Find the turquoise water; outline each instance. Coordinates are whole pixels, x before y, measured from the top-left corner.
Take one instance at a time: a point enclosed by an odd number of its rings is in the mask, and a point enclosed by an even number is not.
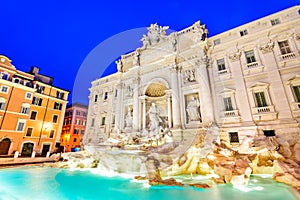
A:
[[[215,185],[210,189],[199,189],[191,187],[165,187],[159,186],[145,187],[145,182],[136,182],[129,179],[118,177],[106,177],[87,171],[81,171],[77,170],[73,171],[66,169],[35,167],[22,167],[16,168],[0,169],[0,200],[40,200],[54,199],[65,200],[74,200],[103,199],[108,200],[112,199],[133,200],[145,200],[149,199],[166,200],[174,200],[178,199],[183,200],[188,199],[215,200],[213,199],[236,200],[292,200],[296,199],[288,186],[273,181],[270,176],[252,176],[247,187],[235,188],[230,184]],[[185,182],[191,181],[191,177],[179,177]],[[198,180],[198,182],[204,182],[210,180]],[[193,181],[198,178],[194,177]]]

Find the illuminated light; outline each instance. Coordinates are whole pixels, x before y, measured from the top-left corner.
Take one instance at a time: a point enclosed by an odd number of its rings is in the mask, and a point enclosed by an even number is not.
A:
[[[258,187],[254,187],[254,190],[258,190],[259,191],[264,190],[264,188],[260,186],[256,186]]]

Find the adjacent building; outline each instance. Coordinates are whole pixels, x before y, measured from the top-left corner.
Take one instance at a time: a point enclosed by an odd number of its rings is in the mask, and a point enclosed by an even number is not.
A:
[[[26,73],[16,69],[16,67],[12,65],[11,61],[7,56],[0,55],[0,155],[12,155],[17,151],[23,156],[30,156],[34,150],[39,155],[46,156],[47,152],[52,152],[59,147],[60,137],[67,100],[69,92],[53,85],[53,78],[39,73],[39,68],[35,67],[31,68],[30,72]]]
[[[234,143],[241,142],[245,136],[263,135],[272,136],[279,134],[286,134],[299,133],[300,109],[300,28],[299,6],[295,6],[238,27],[209,38],[206,26],[198,22],[183,30],[166,35],[168,27],[152,24],[148,29],[148,33],[142,37],[143,46],[126,55],[122,55],[117,64],[118,72],[114,74],[93,81],[90,89],[89,106],[85,143],[98,143],[115,134],[122,133],[148,133],[153,131],[153,122],[159,122],[162,128],[168,128],[181,139],[186,135],[200,131],[213,126],[217,128],[221,139]],[[159,115],[159,121],[152,120],[153,113]],[[155,113],[152,108],[156,109]]]
[[[61,147],[62,145],[64,147],[64,151],[68,152],[73,151],[77,151],[81,149],[81,142],[85,132],[87,120],[87,116],[88,106],[83,104],[78,103],[74,103],[67,106],[65,114],[61,137]]]

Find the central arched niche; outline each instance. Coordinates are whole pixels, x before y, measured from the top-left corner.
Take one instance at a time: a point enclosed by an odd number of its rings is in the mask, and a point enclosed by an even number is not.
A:
[[[166,84],[164,84],[160,82],[155,82],[153,83],[152,83],[148,86],[146,90],[145,95],[151,97],[161,97],[165,95],[166,93],[166,89],[167,89],[165,85]]]

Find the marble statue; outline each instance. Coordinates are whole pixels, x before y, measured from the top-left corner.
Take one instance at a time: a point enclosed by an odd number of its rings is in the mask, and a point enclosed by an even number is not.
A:
[[[140,51],[141,50],[137,49],[134,54],[133,61],[133,65],[135,66],[139,66],[140,64]]]
[[[132,112],[130,108],[129,107],[125,118],[125,126],[126,128],[131,127],[132,127]]]
[[[174,33],[170,34],[170,39],[172,46],[173,51],[176,52],[177,50],[177,33],[176,32],[172,32]]]
[[[114,62],[117,64],[117,69],[120,73],[121,72],[123,71],[123,67],[122,60],[121,59],[118,60]]]
[[[159,115],[159,111],[156,105],[154,104],[156,103],[152,103],[152,104],[147,113],[149,116],[150,121],[149,126],[150,135],[157,135],[158,133],[160,121],[161,123],[162,121]]]
[[[194,26],[194,33],[196,33],[196,37],[195,41],[197,42],[201,41],[205,41],[207,39],[208,35],[208,30],[206,28],[205,24],[202,25],[199,20],[198,22],[194,23],[193,28]]]
[[[170,27],[166,26],[158,26],[156,22],[155,24],[151,24],[149,28],[148,29],[147,27],[148,31],[147,35],[144,34],[141,40],[143,43],[143,49],[145,49],[150,46],[158,43],[166,38],[166,30]]]
[[[195,121],[199,121],[201,119],[199,111],[199,104],[200,106],[198,99],[193,96],[192,96],[187,106],[186,110],[188,114],[188,122]]]
[[[192,70],[186,70],[185,73],[185,82],[195,82],[196,81],[195,76],[195,70],[194,69]]]

